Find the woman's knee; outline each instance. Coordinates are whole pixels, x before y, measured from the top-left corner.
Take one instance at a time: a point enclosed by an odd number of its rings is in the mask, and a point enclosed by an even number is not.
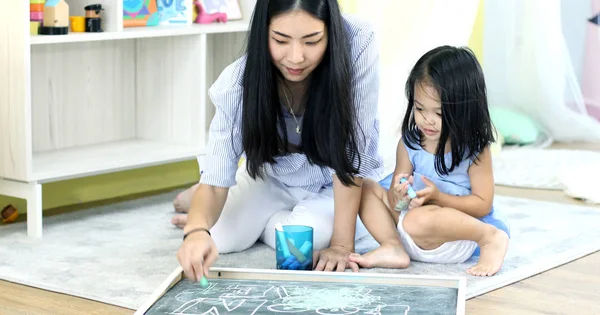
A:
[[[243,251],[251,247],[255,243],[258,238],[255,239],[251,237],[243,237],[244,235],[233,233],[226,233],[228,234],[220,233],[213,233],[213,240],[219,253],[220,254],[224,254]]]
[[[429,205],[409,210],[402,220],[402,226],[404,231],[412,237],[426,237],[432,235],[435,228],[435,210],[440,208],[439,206]]]
[[[329,247],[331,238],[333,233],[333,217],[325,215],[319,215],[311,213],[305,213],[300,216],[296,215],[295,216],[293,212],[285,224],[292,225],[302,225],[309,226],[313,228],[313,249],[318,250],[323,249]]]

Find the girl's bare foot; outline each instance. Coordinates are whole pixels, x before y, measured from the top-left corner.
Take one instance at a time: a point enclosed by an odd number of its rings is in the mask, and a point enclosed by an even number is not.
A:
[[[171,222],[172,224],[177,226],[178,227],[183,229],[187,221],[187,214],[178,214],[174,216],[173,215]]]
[[[481,254],[478,263],[474,266],[466,270],[466,272],[474,276],[491,276],[499,271],[503,263],[508,247],[509,239],[507,234],[503,231],[495,228],[493,233],[486,237],[481,241],[480,248]]]
[[[182,213],[187,213],[189,209],[192,197],[197,188],[198,188],[199,184],[195,184],[195,185],[182,192],[177,195],[173,202],[173,205],[176,211]]]
[[[408,267],[410,263],[410,259],[407,253],[401,244],[387,245],[385,244],[374,250],[361,255],[357,254],[352,254],[349,256],[349,260],[356,263],[361,267],[368,268],[379,267],[404,269]]]

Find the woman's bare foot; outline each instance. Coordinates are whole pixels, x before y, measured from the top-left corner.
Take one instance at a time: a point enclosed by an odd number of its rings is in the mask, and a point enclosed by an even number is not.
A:
[[[482,240],[480,246],[480,257],[478,263],[474,266],[466,270],[466,272],[474,276],[491,276],[499,271],[503,263],[508,247],[509,239],[507,234],[503,231],[498,229],[494,229],[494,232]]]
[[[187,213],[189,209],[192,197],[197,188],[198,188],[199,184],[195,184],[195,185],[180,193],[177,196],[173,202],[173,205],[176,211],[182,213]]]
[[[352,254],[349,256],[349,260],[356,263],[361,267],[368,268],[379,267],[404,269],[408,267],[410,263],[410,259],[407,253],[401,244],[387,245],[383,244],[378,248],[362,255],[356,254]]]
[[[183,229],[187,221],[187,214],[176,214],[176,215],[172,217],[171,223],[176,226]]]

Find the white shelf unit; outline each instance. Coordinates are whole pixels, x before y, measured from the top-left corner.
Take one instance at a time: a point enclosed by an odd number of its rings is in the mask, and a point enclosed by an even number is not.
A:
[[[122,0],[67,0],[72,15],[83,15],[83,6],[92,3],[101,3],[105,7],[102,33],[71,33],[67,35],[29,35],[29,1],[10,1],[0,13],[0,194],[27,199],[27,234],[32,238],[42,237],[42,184],[57,181],[192,159],[203,153],[207,139],[207,129],[215,111],[206,92],[223,69],[242,54],[251,15],[256,0],[240,0],[244,20],[206,25],[190,25],[122,28]]]

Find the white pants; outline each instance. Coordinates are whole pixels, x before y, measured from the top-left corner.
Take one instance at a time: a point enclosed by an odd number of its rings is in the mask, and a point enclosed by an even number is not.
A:
[[[429,250],[424,250],[418,246],[407,232],[403,229],[403,220],[407,212],[408,211],[402,211],[399,218],[398,229],[402,243],[411,260],[429,263],[448,264],[463,263],[471,257],[478,246],[476,242],[468,240],[460,240],[443,243],[440,247]]]
[[[250,247],[259,239],[272,248],[275,248],[275,224],[280,223],[284,225],[307,225],[313,227],[313,249],[318,250],[328,247],[333,231],[334,215],[333,188],[323,189],[317,193],[313,193],[300,188],[288,188],[274,178],[266,176],[264,180],[259,178],[253,180],[247,172],[245,166],[241,166],[236,173],[237,184],[230,188],[221,216],[211,230],[212,237],[216,244],[219,253],[227,253],[241,251]],[[369,234],[357,215],[355,240]]]

